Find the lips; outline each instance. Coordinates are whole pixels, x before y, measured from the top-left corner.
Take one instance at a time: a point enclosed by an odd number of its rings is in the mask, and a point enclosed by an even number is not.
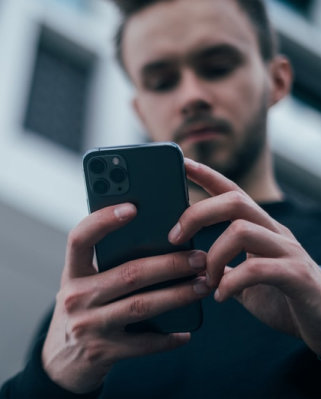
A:
[[[226,135],[226,129],[223,129],[222,127],[210,125],[202,125],[200,126],[193,126],[188,128],[181,132],[177,140],[179,143],[186,142],[198,142],[202,141],[209,140]]]

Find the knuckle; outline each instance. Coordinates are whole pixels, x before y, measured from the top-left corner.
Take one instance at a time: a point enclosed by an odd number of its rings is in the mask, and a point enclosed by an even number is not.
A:
[[[184,225],[184,223],[187,224],[187,219],[189,224],[193,225],[198,222],[198,217],[197,204],[195,205],[193,207],[193,205],[186,210],[185,215],[182,216],[181,224]]]
[[[229,228],[232,234],[242,237],[247,236],[247,235],[250,231],[250,228],[249,223],[244,220],[239,219],[232,222],[232,223]]]
[[[88,328],[87,321],[82,318],[74,318],[70,323],[69,329],[69,333],[71,337],[75,340],[79,341],[80,340],[87,334]]]
[[[81,294],[75,285],[71,284],[70,284],[61,291],[58,295],[58,300],[62,301],[62,304],[64,309],[67,314],[70,314],[74,312],[79,308],[82,301],[82,296]]]
[[[182,263],[182,259],[180,258],[178,254],[171,254],[173,255],[169,255],[167,262],[167,266],[172,276],[175,276],[180,273],[179,272],[181,268]]]
[[[127,264],[124,264],[121,268],[121,277],[122,281],[125,285],[126,286],[133,287],[131,286],[136,286],[140,280],[141,274],[141,270],[142,268],[138,261],[134,262],[131,262]]]
[[[289,240],[290,242],[289,248],[291,248],[293,249],[289,251],[291,255],[292,254],[295,253],[300,254],[305,251],[300,243],[296,240]]]
[[[226,194],[228,199],[232,205],[236,207],[240,207],[244,206],[247,202],[248,201],[245,195],[238,191],[231,191]]]
[[[72,249],[76,250],[82,247],[83,243],[82,239],[80,235],[77,231],[76,229],[75,229],[71,231],[68,236],[67,245],[70,249]]]
[[[249,275],[253,276],[257,276],[261,273],[262,269],[259,263],[257,258],[252,258],[247,260],[247,268]],[[275,268],[275,265],[274,266]]]
[[[145,339],[144,340],[144,351],[147,353],[151,353],[155,351],[155,342],[154,338],[150,335],[146,335]]]
[[[319,267],[315,268],[315,263],[313,262],[311,258],[311,262],[307,261],[307,266],[302,268],[302,264],[298,265],[297,272],[298,279],[302,285],[302,282],[307,285],[312,287],[315,286],[315,282],[321,282],[320,278],[321,276]]]
[[[144,319],[148,317],[149,313],[150,307],[148,303],[145,298],[141,297],[137,297],[132,299],[129,310],[131,316],[136,319]]]
[[[294,264],[296,264],[298,259],[302,259],[301,257],[306,253],[304,249],[300,243],[293,237],[284,237],[286,238],[281,241],[280,239],[280,244],[282,247],[282,251],[284,255],[284,258],[287,259]],[[293,269],[290,265],[288,266],[289,270]]]
[[[290,229],[287,227],[277,222],[276,223],[277,227],[284,235],[289,237],[293,237],[293,235]]]
[[[88,343],[84,349],[84,359],[87,363],[91,365],[95,365],[102,360],[104,352],[104,344],[99,341],[93,340],[95,341],[88,342]]]

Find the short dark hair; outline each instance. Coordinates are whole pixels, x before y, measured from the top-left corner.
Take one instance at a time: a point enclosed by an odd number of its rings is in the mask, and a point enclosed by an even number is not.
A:
[[[271,61],[275,56],[278,50],[277,38],[268,16],[264,0],[233,0],[245,11],[253,25],[256,32],[261,55],[263,60],[267,62]],[[123,69],[126,70],[124,63],[122,51],[124,33],[128,20],[137,13],[146,8],[162,1],[174,1],[172,0],[111,0],[119,9],[122,15],[122,20],[120,24],[115,38],[116,48],[116,56]]]

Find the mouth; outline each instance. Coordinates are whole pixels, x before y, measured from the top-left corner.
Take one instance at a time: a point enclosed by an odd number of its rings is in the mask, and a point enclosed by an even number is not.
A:
[[[223,129],[218,127],[210,126],[195,126],[191,128],[190,128],[181,134],[178,140],[179,144],[195,143],[216,139],[220,139],[221,137],[225,137],[227,132]]]

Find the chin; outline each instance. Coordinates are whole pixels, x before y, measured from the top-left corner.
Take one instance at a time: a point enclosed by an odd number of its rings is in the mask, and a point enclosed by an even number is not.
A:
[[[216,143],[210,140],[199,143],[195,143],[184,148],[184,146],[181,147],[185,157],[189,158],[195,161],[206,165],[216,170],[224,170],[226,164],[229,164],[229,158],[228,154],[222,154],[223,149],[219,149]]]

